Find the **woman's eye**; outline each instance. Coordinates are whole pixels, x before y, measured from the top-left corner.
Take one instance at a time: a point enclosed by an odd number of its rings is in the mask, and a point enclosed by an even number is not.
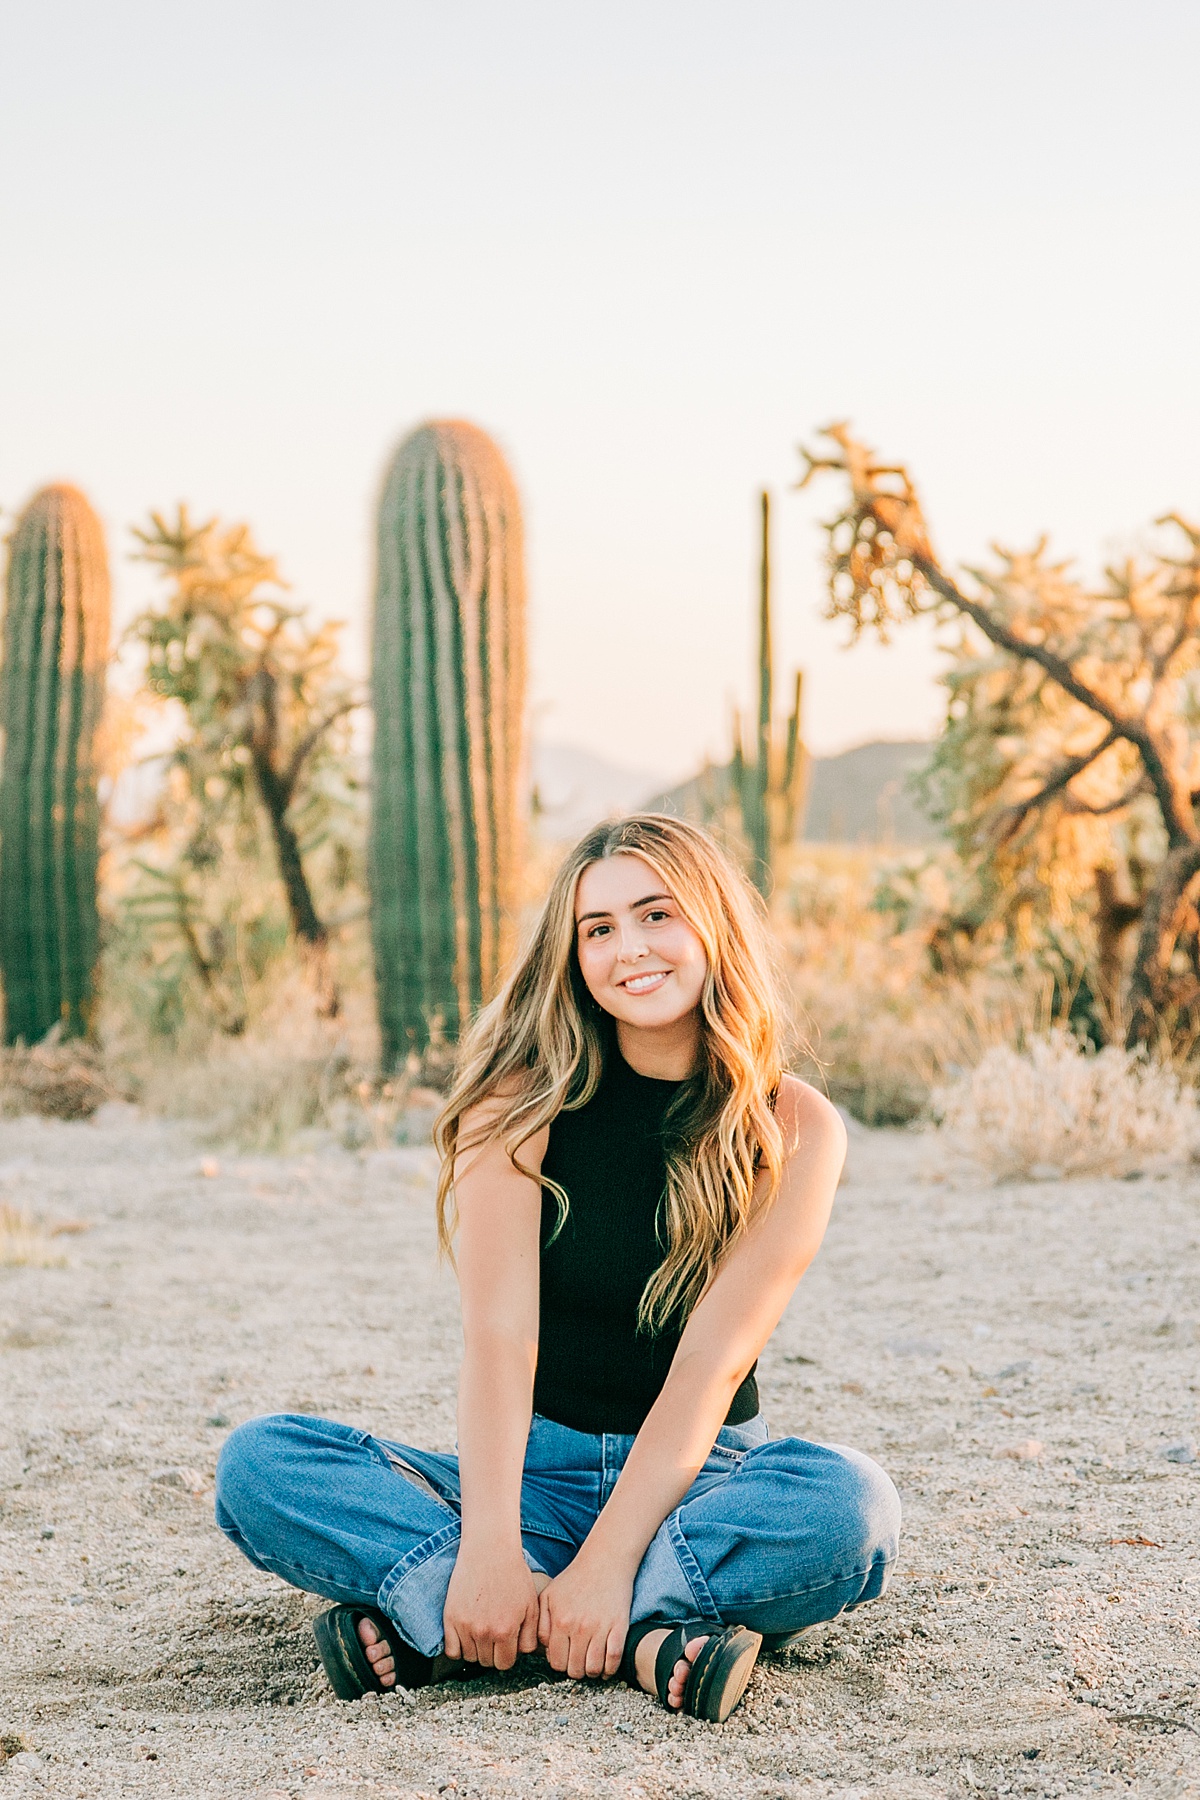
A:
[[[604,924],[598,924],[589,928],[585,935],[589,939],[593,939],[608,932],[611,928]]]
[[[646,916],[646,922],[658,922],[665,919],[669,916],[665,909],[652,909]]]

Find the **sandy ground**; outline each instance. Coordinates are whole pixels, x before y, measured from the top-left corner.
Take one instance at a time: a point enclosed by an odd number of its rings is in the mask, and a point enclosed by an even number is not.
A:
[[[893,1471],[908,1518],[901,1566],[888,1597],[761,1664],[745,1704],[722,1729],[670,1717],[645,1695],[560,1682],[536,1661],[516,1675],[344,1707],[327,1694],[307,1629],[315,1603],[249,1568],[211,1524],[211,1472],[229,1425],[267,1409],[313,1410],[437,1447],[450,1446],[457,1324],[453,1281],[434,1265],[428,1150],[220,1160],[180,1129],[111,1112],[99,1124],[0,1124],[0,1198],[91,1229],[62,1239],[67,1267],[0,1269],[0,1499],[4,1561],[0,1795],[351,1796],[739,1797],[1002,1794],[1200,1795],[1200,1461],[1200,1350],[1200,1178],[991,1187],[928,1177],[929,1144],[901,1133],[859,1134],[826,1247],[763,1360],[764,1401],[773,1429],[861,1445]]]

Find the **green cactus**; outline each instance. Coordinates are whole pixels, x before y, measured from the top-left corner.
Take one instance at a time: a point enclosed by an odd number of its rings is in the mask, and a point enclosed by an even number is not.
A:
[[[93,1025],[99,931],[96,894],[99,828],[95,739],[103,704],[109,647],[110,589],[102,525],[84,496],[71,486],[51,486],[36,495],[21,515],[10,540],[0,694],[4,747],[0,792],[0,966],[4,984],[7,1042],[37,1043],[56,1025],[65,1036],[87,1036]]]
[[[809,761],[801,738],[802,672],[796,671],[793,709],[780,738],[773,715],[773,680],[770,543],[770,496],[765,490],[761,495],[761,536],[759,602],[759,687],[756,731],[752,757],[743,747],[740,721],[735,719],[731,771],[733,791],[740,808],[742,827],[751,854],[751,876],[764,896],[770,892],[781,849],[795,841],[804,807]]]
[[[370,843],[371,915],[383,1064],[388,1069],[457,1035],[494,987],[509,948],[520,866],[520,795],[525,753],[525,589],[521,515],[515,483],[499,449],[482,430],[464,421],[427,422],[401,443],[386,473],[379,509],[372,668],[374,720],[373,797]]]

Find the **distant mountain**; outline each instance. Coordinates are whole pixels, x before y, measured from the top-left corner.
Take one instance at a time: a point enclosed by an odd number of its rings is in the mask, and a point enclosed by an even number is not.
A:
[[[880,741],[865,744],[835,756],[812,759],[802,841],[859,844],[921,844],[935,841],[941,833],[924,813],[908,787],[908,778],[927,761],[931,745],[921,741]],[[732,797],[729,766],[710,767],[678,787],[643,797],[644,806],[701,819],[730,803]]]
[[[601,820],[637,810],[662,784],[662,777],[651,771],[626,768],[572,745],[542,743],[534,745],[531,756],[532,784],[537,801],[537,834],[550,842],[573,841]]]
[[[931,746],[925,741],[872,741],[835,756],[813,760],[803,838],[813,842],[878,844],[883,843],[916,844],[932,842],[941,835],[938,827],[929,820],[909,788],[909,778],[928,761]]]

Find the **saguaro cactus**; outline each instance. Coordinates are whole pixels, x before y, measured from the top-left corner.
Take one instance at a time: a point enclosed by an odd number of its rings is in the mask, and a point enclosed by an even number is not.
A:
[[[495,983],[509,946],[520,857],[520,793],[525,751],[525,588],[521,518],[516,486],[499,448],[482,430],[462,420],[427,422],[401,443],[387,471],[380,503],[371,690],[375,717],[370,855],[372,929],[384,1067],[390,1067],[458,1032]]]
[[[743,746],[740,722],[735,719],[733,753],[731,767],[733,786],[740,808],[743,831],[751,851],[751,876],[764,896],[770,892],[779,852],[795,840],[803,812],[809,760],[801,738],[802,672],[796,671],[793,709],[781,735],[773,715],[773,663],[771,607],[770,496],[765,490],[760,496],[761,522],[759,605],[758,707],[753,754],[748,756]]]
[[[94,739],[103,704],[109,643],[110,589],[102,526],[85,497],[73,487],[52,485],[36,495],[19,518],[10,544],[0,685],[0,721],[5,736],[0,780],[0,969],[3,973],[7,1041],[35,1043],[57,1024],[66,1036],[86,1036],[93,1021],[98,935],[96,889],[99,825]]]

